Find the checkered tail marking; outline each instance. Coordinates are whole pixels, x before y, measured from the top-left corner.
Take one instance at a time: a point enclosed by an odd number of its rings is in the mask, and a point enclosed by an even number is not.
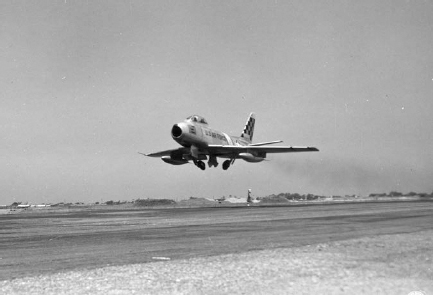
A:
[[[241,136],[242,137],[252,142],[254,130],[255,121],[255,117],[254,114],[251,114],[244,128],[243,132]]]

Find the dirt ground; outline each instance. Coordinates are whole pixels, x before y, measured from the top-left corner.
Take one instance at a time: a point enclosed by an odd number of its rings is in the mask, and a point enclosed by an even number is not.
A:
[[[244,294],[408,294],[412,291],[421,291],[425,294],[433,294],[433,203],[411,202],[407,203],[386,203],[254,208],[148,210],[136,212],[82,212],[11,217],[1,216],[0,258],[0,294]]]
[[[433,230],[416,233],[388,235],[312,245],[296,248],[255,251],[237,254],[229,254],[217,256],[121,266],[108,267],[90,270],[73,271],[57,274],[18,279],[0,282],[0,291],[4,294],[394,294],[408,294],[413,291],[420,291],[424,294],[433,294]]]

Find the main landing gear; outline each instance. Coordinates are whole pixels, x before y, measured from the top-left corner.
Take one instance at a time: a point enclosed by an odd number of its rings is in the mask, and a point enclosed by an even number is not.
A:
[[[230,166],[230,165],[234,163],[235,159],[230,159],[232,160],[228,160],[224,161],[222,166],[223,170],[227,170]]]
[[[196,166],[202,170],[205,170],[206,168],[206,166],[204,162],[200,160],[195,160],[193,161]]]
[[[194,165],[195,165],[202,170],[206,170],[206,166],[204,162],[200,160],[193,160]],[[231,159],[223,162],[222,166],[223,170],[226,170],[234,163],[235,159]],[[216,163],[216,158],[211,158],[209,161],[209,167],[213,167],[211,166],[217,167],[218,165],[217,161]]]

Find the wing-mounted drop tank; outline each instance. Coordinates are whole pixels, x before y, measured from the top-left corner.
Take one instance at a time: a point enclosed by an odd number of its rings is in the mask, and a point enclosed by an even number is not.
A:
[[[246,161],[246,162],[257,163],[262,161],[265,160],[265,154],[263,157],[259,156],[254,156],[253,154],[249,153],[241,153],[237,156],[240,158]]]
[[[171,156],[164,156],[160,158],[166,163],[174,165],[181,165],[189,163],[187,162],[189,161],[181,158],[179,159],[172,158]]]

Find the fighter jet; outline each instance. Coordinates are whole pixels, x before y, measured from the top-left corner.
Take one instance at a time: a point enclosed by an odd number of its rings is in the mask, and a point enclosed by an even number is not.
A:
[[[149,157],[159,157],[165,162],[174,165],[181,165],[186,164],[192,161],[196,166],[202,170],[206,170],[206,166],[203,161],[207,161],[209,167],[218,167],[218,163],[217,158],[228,159],[223,162],[222,166],[223,170],[227,170],[237,159],[241,159],[247,162],[254,163],[265,161],[267,153],[309,152],[318,151],[316,147],[286,146],[269,146],[270,144],[281,143],[281,140],[257,143],[252,143],[255,123],[255,114],[251,113],[240,136],[230,136],[223,132],[210,128],[205,118],[198,115],[194,115],[190,116],[180,123],[174,124],[171,130],[171,135],[174,140],[182,146],[176,149],[166,150],[148,154],[139,153]]]

